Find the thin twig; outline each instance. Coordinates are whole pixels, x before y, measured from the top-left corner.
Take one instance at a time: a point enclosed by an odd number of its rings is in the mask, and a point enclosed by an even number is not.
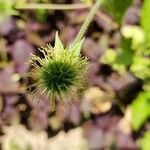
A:
[[[88,27],[92,20],[98,9],[103,1],[104,0],[97,0],[97,1],[92,8],[90,12],[87,16],[84,22],[79,31],[72,44],[72,47],[80,41],[81,41],[81,40],[83,37]]]
[[[83,4],[51,4],[47,3],[49,4],[37,3],[26,3],[22,4],[17,4],[13,7],[15,7],[15,9],[24,10],[28,9],[26,10],[41,9],[56,10],[67,10],[82,9],[86,9],[90,7],[89,5]]]

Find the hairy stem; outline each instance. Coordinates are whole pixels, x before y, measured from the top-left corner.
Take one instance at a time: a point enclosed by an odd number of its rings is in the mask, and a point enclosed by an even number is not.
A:
[[[25,10],[27,9],[28,10],[32,9],[30,10],[37,9],[41,9],[56,10],[66,10],[81,9],[86,9],[90,7],[89,5],[83,4],[51,4],[35,3],[27,3],[19,4],[19,3],[14,6],[16,8],[14,9]]]
[[[94,16],[99,7],[103,0],[97,0],[97,1],[92,8],[90,12],[86,18],[85,21],[81,27],[80,30],[77,35],[74,41],[73,42],[72,46],[73,46],[80,41],[83,37],[86,31]]]
[[[50,97],[50,102],[51,112],[54,112],[55,110],[55,98],[53,94],[51,94]]]

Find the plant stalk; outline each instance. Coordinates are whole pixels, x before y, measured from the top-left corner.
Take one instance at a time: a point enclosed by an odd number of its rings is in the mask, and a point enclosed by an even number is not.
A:
[[[53,94],[51,94],[50,97],[50,102],[51,112],[54,112],[56,108],[54,107],[56,107],[55,104],[55,98]]]
[[[67,10],[82,9],[86,9],[90,7],[90,5],[82,4],[51,4],[47,3],[49,4],[37,3],[19,3],[14,6],[16,8],[14,9],[23,10],[28,10],[41,9],[56,10]]]
[[[72,47],[77,43],[82,40],[83,37],[86,31],[94,16],[96,12],[100,6],[103,1],[104,0],[97,0],[97,1],[92,8],[90,12],[86,18],[77,35],[72,44]]]

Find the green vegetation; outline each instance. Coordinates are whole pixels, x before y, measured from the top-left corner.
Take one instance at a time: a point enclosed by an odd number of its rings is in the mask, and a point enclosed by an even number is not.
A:
[[[129,6],[131,5],[132,1],[133,0],[122,0],[124,1],[116,0],[105,0],[103,4],[104,10],[108,12],[112,17],[114,17],[115,20],[120,24],[124,15],[124,14]]]
[[[143,139],[139,140],[139,143],[142,149],[143,150],[149,150],[150,148],[150,141],[149,143],[150,139],[150,131],[147,131],[144,135]]]
[[[104,63],[111,65],[114,70],[116,70],[121,73],[123,70],[130,71],[138,78],[142,80],[143,80],[143,88],[142,92],[140,92],[131,105],[132,115],[132,125],[134,130],[138,131],[145,123],[150,117],[150,51],[149,47],[150,39],[150,27],[149,29],[150,21],[149,14],[150,6],[150,2],[149,0],[145,0],[143,3],[141,10],[140,24],[139,26],[135,25],[125,25],[121,27],[122,39],[122,41],[119,47],[120,48],[112,49],[108,49],[105,54],[102,58],[101,61]],[[109,8],[114,16],[117,20],[121,21],[121,19],[124,13],[122,8],[122,10],[120,15],[118,15],[117,11],[111,8],[112,7],[119,11],[120,10],[118,5],[119,3],[121,7],[121,2],[116,3],[112,3],[114,4]],[[142,149],[144,150],[148,150],[149,144],[148,139],[149,141],[149,133],[146,133],[143,140],[141,140]],[[128,0],[126,7],[130,2]],[[122,1],[123,4],[125,2],[123,1]]]
[[[130,128],[128,132],[133,133],[137,133],[137,143],[142,150],[150,150],[150,133],[147,126],[150,118],[150,14],[150,0],[144,0],[139,4],[132,0],[81,0],[77,3],[71,3],[53,4],[53,0],[31,0],[31,2],[26,1],[0,0],[0,27],[2,31],[5,24],[3,19],[12,19],[10,22],[10,27],[6,27],[6,35],[0,35],[0,42],[6,41],[5,44],[0,44],[1,48],[0,57],[0,66],[1,71],[10,65],[13,69],[10,80],[15,80],[13,74],[21,76],[16,82],[20,83],[16,86],[20,88],[24,79],[18,70],[24,70],[18,65],[21,61],[17,56],[13,53],[17,42],[24,41],[23,44],[29,42],[33,47],[34,51],[30,60],[31,64],[29,73],[25,72],[31,80],[31,85],[29,85],[31,95],[37,95],[38,91],[43,96],[49,97],[50,109],[53,113],[57,105],[56,100],[61,103],[72,102],[71,100],[78,94],[85,90],[88,84],[87,77],[88,69],[92,75],[93,85],[98,87],[98,91],[92,95],[91,93],[86,95],[88,103],[83,107],[89,107],[85,112],[79,107],[81,120],[94,121],[90,117],[93,115],[96,119],[101,117],[100,113],[103,113],[105,119],[105,112],[110,111],[109,116],[111,119],[111,109],[114,104],[118,109],[124,116],[116,115],[119,118],[126,119],[125,111],[129,108],[130,111],[127,118],[126,124],[131,123]],[[129,102],[123,102],[119,96],[122,94],[124,99],[128,98],[118,87],[123,86],[120,85],[113,89],[116,83],[115,80],[118,80],[119,84],[122,84],[118,78],[126,73],[132,74],[133,78],[141,83],[140,87],[135,93],[131,93],[131,98],[133,96]],[[9,144],[11,150],[20,150],[20,145],[13,139]],[[105,95],[112,95],[111,99],[118,97],[117,102],[105,100]],[[93,20],[95,14],[97,15],[87,35],[87,40],[85,38],[85,34],[90,24]],[[6,104],[2,98],[7,99],[7,95],[4,94],[0,95],[0,102]],[[73,40],[71,39],[77,31],[80,22],[84,22]],[[126,23],[125,18],[132,22],[132,18],[134,15],[137,20],[133,23]],[[38,46],[46,43],[48,41],[52,43],[42,47],[36,52]],[[63,125],[56,115],[53,119],[57,121],[56,125]],[[105,49],[102,52],[96,51],[96,45],[100,49],[99,44]],[[21,112],[21,109],[27,109],[22,106],[17,106],[16,112]],[[89,50],[86,51],[83,45],[85,40],[86,40],[85,48],[89,44]],[[80,15],[81,13],[81,18],[79,17],[76,22],[73,17]],[[20,52],[22,57],[29,54]],[[111,29],[106,31],[104,26],[108,28],[112,25]],[[84,16],[86,11],[89,12],[88,17]],[[119,35],[118,39],[113,38],[114,35]],[[69,44],[66,47],[62,42],[63,41]],[[76,13],[79,9],[83,9],[84,11]],[[87,118],[82,116],[82,114],[88,114]],[[101,4],[101,8],[98,13],[97,11]],[[60,14],[65,17],[59,18],[59,14]],[[94,66],[92,69],[88,67],[89,65]],[[25,90],[28,85],[27,85],[23,85]],[[103,69],[103,64],[105,64],[106,68]],[[3,111],[3,104],[0,110]],[[30,145],[26,148],[30,150]],[[95,98],[98,94],[101,96]],[[129,13],[133,13],[131,17]],[[31,25],[31,29],[27,28]],[[76,116],[71,120],[75,120]],[[47,20],[51,17],[52,20]],[[57,31],[59,31],[60,38]],[[85,55],[86,55],[90,58],[88,59]],[[13,17],[17,15],[19,17]],[[93,46],[95,51],[93,52]],[[16,103],[14,107],[18,105]],[[2,87],[1,89],[6,89]]]

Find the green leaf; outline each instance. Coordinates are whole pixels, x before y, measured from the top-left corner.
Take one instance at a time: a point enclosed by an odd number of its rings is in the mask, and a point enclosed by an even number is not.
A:
[[[135,56],[133,60],[133,64],[131,65],[130,70],[139,78],[145,80],[150,79],[150,61],[148,57],[143,57]]]
[[[150,0],[144,0],[144,1],[141,11],[141,22],[140,20],[141,24],[141,27],[142,25],[143,29],[145,32],[147,40],[147,42],[150,42],[150,26],[149,28],[150,22],[150,17],[149,16],[150,12],[149,14],[150,10]]]
[[[101,60],[103,63],[111,65],[113,69],[120,71],[125,70],[125,68],[130,66],[132,64],[134,56],[134,52],[131,47],[132,41],[132,39],[124,38],[123,38],[119,49],[115,50],[108,49],[104,55],[102,56]]]
[[[48,13],[48,11],[44,9],[37,9],[35,12],[36,18],[39,22],[43,23],[47,21]]]
[[[132,4],[132,0],[105,0],[103,3],[103,7],[109,14],[113,16],[118,23],[121,23],[123,17],[125,12],[130,5]]]
[[[138,48],[142,49],[139,47],[143,46],[143,45],[145,41],[145,35],[141,27],[134,25],[124,25],[121,30],[121,34],[122,33],[124,37],[129,39],[130,37],[132,40],[132,48],[136,50],[140,49]]]
[[[4,0],[0,0],[0,17],[3,17],[13,15],[17,15],[20,13],[13,8],[14,2],[13,0],[9,0],[5,1]]]
[[[150,93],[148,92],[143,92],[138,95],[138,96],[131,105],[132,117],[132,125],[134,129],[134,130],[138,131],[136,130],[140,130],[139,129],[150,116]]]
[[[79,55],[81,51],[82,46],[84,41],[84,37],[80,42],[76,43],[74,46],[70,46],[70,48],[69,48],[72,53],[76,56],[80,56]]]
[[[132,52],[134,52],[131,47],[132,41],[133,40],[129,39],[123,38],[121,45],[121,49],[118,54],[116,58],[115,63],[125,65],[123,66],[128,66],[132,64],[133,60],[134,53]]]
[[[145,136],[141,139],[140,139],[139,143],[142,150],[150,150],[150,131],[148,131],[143,135]]]
[[[104,54],[100,59],[102,63],[107,64],[113,65],[115,61],[117,54],[115,50],[113,49],[107,49],[107,50]]]
[[[57,30],[55,37],[55,44],[54,49],[58,51],[63,51],[64,49],[63,45],[59,37],[58,32]]]

